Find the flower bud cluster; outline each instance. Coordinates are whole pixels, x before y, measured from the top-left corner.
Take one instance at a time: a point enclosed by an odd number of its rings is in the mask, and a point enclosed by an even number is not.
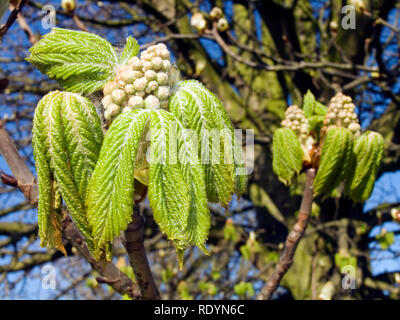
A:
[[[308,136],[309,131],[309,127],[307,119],[305,117],[302,109],[295,105],[291,105],[286,111],[285,114],[285,118],[282,122],[281,125],[288,128],[292,129],[297,135],[300,139],[300,141],[306,141]]]
[[[311,161],[310,153],[315,142],[313,137],[310,134],[309,125],[308,121],[304,115],[303,110],[296,105],[292,105],[286,110],[285,115],[285,119],[281,123],[282,126],[292,129],[298,137],[304,152],[304,161]]]
[[[223,32],[224,32],[229,28],[229,24],[225,17],[224,17],[222,9],[218,7],[214,7],[209,13],[209,17],[212,21],[216,22],[216,24],[218,31]],[[192,15],[191,19],[191,23],[192,27],[198,31],[199,33],[203,33],[207,28],[208,26],[208,22],[205,17],[201,12],[197,12]]]
[[[330,101],[330,103],[328,107],[328,111],[325,117],[324,122],[324,126],[327,130],[330,126],[334,126],[347,128],[351,131],[357,136],[360,132],[360,127],[357,116],[355,112],[355,106],[352,102],[351,98],[341,93],[337,93]]]
[[[175,79],[172,74],[170,58],[170,54],[165,44],[160,43],[150,47],[141,53],[140,58],[135,56],[130,59],[127,64],[120,67],[114,79],[106,84],[103,90],[104,96],[102,103],[104,107],[104,117],[108,122],[122,112],[126,112],[135,108],[143,108],[152,109],[167,108],[168,104],[168,100],[171,93],[171,89],[175,84]]]

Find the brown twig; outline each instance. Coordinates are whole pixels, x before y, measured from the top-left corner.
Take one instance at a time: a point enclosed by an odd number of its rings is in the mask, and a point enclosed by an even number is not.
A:
[[[157,300],[161,298],[153,277],[149,264],[144,246],[143,227],[143,223],[144,223],[140,208],[140,204],[136,204],[134,207],[134,211],[131,222],[124,233],[125,238],[123,243],[128,255],[130,263],[133,269],[135,275],[135,279],[139,286],[143,299]]]
[[[294,255],[299,242],[303,236],[311,215],[311,212],[313,200],[313,184],[315,176],[315,169],[311,168],[306,171],[306,184],[303,196],[297,221],[290,232],[286,239],[285,246],[279,261],[274,270],[272,275],[257,297],[258,300],[269,300],[279,285],[281,280],[292,264]]]
[[[105,283],[109,284],[113,289],[122,294],[128,294],[131,298],[136,299],[141,298],[138,286],[113,264],[102,261],[97,261],[92,257],[82,236],[70,218],[68,217],[63,220],[63,235],[93,267],[101,276]],[[13,185],[17,185],[24,194],[27,200],[34,204],[38,203],[38,186],[35,178],[20,155],[14,143],[9,136],[0,119],[0,153],[8,164],[14,176],[6,175],[2,174],[2,180]]]
[[[16,6],[14,8],[11,13],[6,22],[0,29],[0,39],[1,41],[3,37],[12,25],[16,20],[19,14],[27,0],[20,0]]]

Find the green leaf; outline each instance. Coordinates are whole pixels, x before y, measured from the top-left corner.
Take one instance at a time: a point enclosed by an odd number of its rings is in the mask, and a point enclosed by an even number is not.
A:
[[[80,31],[69,30],[60,28],[53,28],[51,32],[42,37],[42,39],[30,49],[30,56],[26,59],[37,67],[41,72],[56,80],[67,90],[72,92],[89,93],[100,90],[113,75],[118,62],[118,58],[114,49],[108,41],[94,34]]]
[[[199,82],[194,80],[180,82],[175,93],[170,99],[169,107],[171,112],[182,122],[185,127],[196,131],[198,142],[198,153],[205,169],[207,197],[209,201],[221,203],[226,208],[234,192],[239,194],[244,192],[247,184],[247,178],[241,154],[240,145],[234,133],[233,127],[227,114],[218,98]]]
[[[308,118],[309,123],[309,127],[310,131],[319,131],[323,125],[324,120],[324,116],[320,115],[313,115]]]
[[[328,131],[322,148],[320,162],[317,174],[314,183],[314,190],[316,195],[323,194],[328,197],[341,182],[348,176],[353,165],[353,154],[352,150],[353,146],[353,135],[349,130],[344,128],[332,127]]]
[[[155,220],[161,229],[175,245],[181,267],[184,249],[191,244],[199,246],[206,253],[205,243],[210,226],[210,219],[205,188],[204,171],[197,156],[197,146],[191,144],[190,138],[185,131],[181,123],[169,112],[162,110],[151,110],[151,134],[150,157],[150,175],[149,196],[150,204],[153,210]]]
[[[320,102],[316,101],[314,96],[309,89],[303,99],[303,110],[304,114],[309,120],[310,122],[310,117],[317,116],[324,116],[327,112],[327,107],[320,103]]]
[[[192,244],[200,247],[203,251],[207,252],[204,244],[206,240],[210,226],[210,219],[204,180],[204,168],[200,165],[197,155],[197,146],[194,150],[180,122],[171,114],[164,110],[150,110],[136,109],[118,116],[109,128],[94,173],[90,182],[90,190],[87,200],[89,222],[92,226],[96,244],[96,257],[100,256],[106,245],[111,243],[115,237],[125,230],[132,217],[134,202],[134,173],[138,164],[146,162],[149,167],[149,186],[148,194],[154,218],[161,230],[175,244],[180,263],[182,263],[184,249]],[[146,141],[150,132],[149,145],[149,150],[144,149],[139,153],[140,145]],[[146,160],[146,152],[151,157]]]
[[[325,116],[328,110],[328,108],[324,105],[321,103],[317,101],[315,103],[314,110],[314,114],[317,115]]]
[[[340,270],[347,266],[351,266],[355,269],[357,269],[357,258],[348,254],[346,254],[336,253],[334,256],[335,264],[339,269]]]
[[[87,213],[89,222],[92,227],[95,244],[95,257],[99,258],[104,250],[120,232],[125,230],[132,218],[134,202],[134,178],[135,160],[139,145],[150,114],[148,110],[137,109],[122,114],[113,121],[105,137],[97,165],[89,182],[89,190],[86,201],[88,210]]]
[[[139,45],[136,39],[131,36],[129,36],[126,40],[126,44],[124,49],[119,59],[119,64],[122,65],[127,64],[128,60],[133,57],[138,55],[139,51]]]
[[[308,118],[309,117],[313,115],[314,115],[315,103],[315,98],[313,94],[312,94],[310,90],[309,89],[305,95],[304,94],[303,104],[303,108],[304,116]]]
[[[368,199],[372,192],[378,170],[384,149],[384,142],[383,138],[379,133],[368,131],[356,139],[353,150],[356,160],[352,174],[346,182],[346,192],[354,202],[361,202]]]
[[[292,179],[295,175],[300,173],[303,165],[303,151],[299,140],[294,131],[288,128],[278,128],[274,133],[272,150],[273,148],[273,170],[278,176],[280,180],[286,185],[290,183]]]
[[[49,224],[45,219],[51,219],[54,196],[44,184],[48,186],[53,177],[75,223],[87,242],[89,249],[93,249],[91,232],[87,220],[84,202],[87,191],[87,184],[98,158],[103,136],[102,134],[100,120],[92,103],[87,99],[75,94],[56,91],[48,94],[41,99],[35,111],[33,127],[33,147],[39,183],[39,226],[41,235],[48,233]]]
[[[393,244],[395,240],[395,236],[393,232],[386,232],[386,229],[385,232],[383,232],[375,237],[378,242],[380,245],[382,250],[386,250]]]

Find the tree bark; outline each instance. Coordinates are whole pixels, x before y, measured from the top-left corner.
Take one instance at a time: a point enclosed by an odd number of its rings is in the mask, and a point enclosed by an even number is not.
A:
[[[258,300],[269,300],[279,285],[282,278],[289,269],[293,262],[293,258],[298,244],[303,236],[308,224],[311,214],[313,199],[313,184],[315,176],[315,169],[311,168],[306,171],[306,184],[303,196],[297,221],[290,232],[286,239],[285,246],[279,261],[274,270],[272,275],[257,297]]]
[[[153,300],[161,299],[160,295],[151,272],[144,245],[143,226],[144,222],[140,208],[140,204],[136,204],[134,207],[134,211],[131,222],[124,233],[125,236],[124,243],[129,259],[129,260],[134,272],[136,282],[139,286],[142,295],[142,299]]]

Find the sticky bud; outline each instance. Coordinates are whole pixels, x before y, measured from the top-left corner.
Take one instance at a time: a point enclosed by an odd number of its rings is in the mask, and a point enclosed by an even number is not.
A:
[[[221,18],[223,14],[222,10],[218,7],[214,7],[211,11],[210,14],[210,18],[215,21],[217,21]]]
[[[75,10],[76,6],[75,0],[62,0],[61,3],[61,7],[67,12],[71,12]]]
[[[191,18],[191,23],[192,27],[196,29],[197,31],[202,32],[207,28],[207,22],[202,13],[198,12],[197,12],[193,14]]]
[[[224,32],[229,28],[229,24],[227,20],[224,18],[220,18],[217,23],[217,27],[218,31],[223,32]]]

